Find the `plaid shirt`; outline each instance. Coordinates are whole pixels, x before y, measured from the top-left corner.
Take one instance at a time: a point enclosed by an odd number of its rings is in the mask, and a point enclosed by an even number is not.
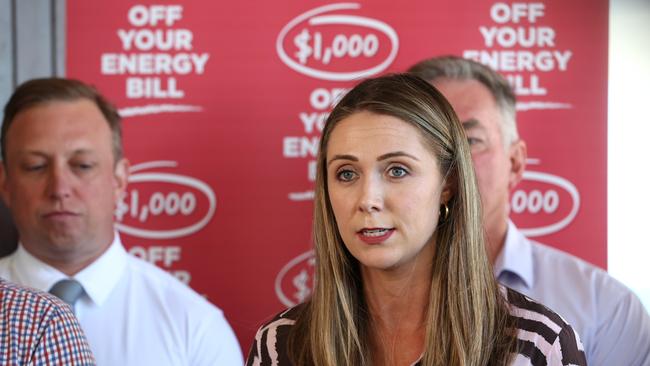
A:
[[[95,361],[83,333],[69,307],[54,296],[34,290],[23,288],[0,279],[0,365],[95,365]]]

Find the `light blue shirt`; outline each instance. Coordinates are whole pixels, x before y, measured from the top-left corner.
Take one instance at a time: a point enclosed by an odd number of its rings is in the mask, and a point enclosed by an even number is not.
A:
[[[513,223],[509,222],[505,244],[494,265],[494,272],[500,282],[546,305],[566,319],[579,334],[584,345],[588,364],[592,366],[650,366],[650,316],[636,295],[621,283],[599,268],[564,252],[529,240],[519,231]]]

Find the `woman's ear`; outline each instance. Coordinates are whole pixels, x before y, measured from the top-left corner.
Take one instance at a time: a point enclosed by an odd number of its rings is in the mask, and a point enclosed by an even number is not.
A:
[[[447,204],[453,195],[451,192],[452,191],[448,188],[445,188],[442,193],[441,195],[440,202],[442,204]]]
[[[456,176],[452,174],[447,177],[443,182],[444,186],[441,193],[440,202],[442,204],[447,204],[456,193],[456,186],[457,188],[456,180]]]

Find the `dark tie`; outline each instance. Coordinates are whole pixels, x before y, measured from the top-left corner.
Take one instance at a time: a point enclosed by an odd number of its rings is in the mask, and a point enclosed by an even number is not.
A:
[[[75,302],[79,299],[84,292],[82,285],[77,281],[73,279],[64,279],[59,281],[53,285],[49,292],[62,300],[68,304],[69,304],[73,311]]]

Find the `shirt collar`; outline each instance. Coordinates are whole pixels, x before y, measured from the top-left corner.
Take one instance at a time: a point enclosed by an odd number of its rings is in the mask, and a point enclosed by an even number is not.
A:
[[[508,220],[508,226],[504,245],[495,262],[494,267],[495,276],[499,279],[509,273],[519,277],[528,288],[532,287],[534,283],[533,253],[532,249],[532,245],[528,239],[519,231],[512,221]]]
[[[121,277],[127,265],[128,255],[122,244],[118,233],[116,231],[113,241],[107,250],[95,261],[72,277],[78,281],[83,287],[90,300],[98,305],[102,305]],[[41,261],[25,250],[20,242],[15,254],[15,269],[25,283],[29,283],[31,287],[47,292],[56,282],[69,277],[55,268]]]
[[[21,283],[29,284],[30,287],[46,292],[57,282],[69,277],[55,268],[41,261],[28,252],[20,242],[14,255],[14,268]]]
[[[102,305],[118,282],[122,275],[127,265],[128,255],[121,242],[120,235],[116,232],[114,235],[114,239],[109,248],[96,260],[88,266],[72,277],[80,282],[91,300],[98,305]]]

